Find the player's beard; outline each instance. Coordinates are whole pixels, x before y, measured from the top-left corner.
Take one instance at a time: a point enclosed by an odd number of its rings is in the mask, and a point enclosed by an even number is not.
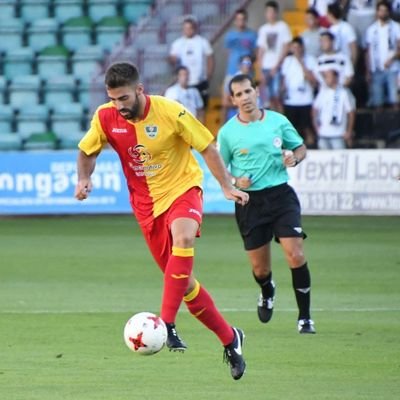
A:
[[[140,111],[140,105],[139,100],[137,97],[136,100],[132,107],[130,108],[124,108],[120,110],[119,111],[120,115],[125,119],[128,120],[137,119],[141,116],[139,115]]]

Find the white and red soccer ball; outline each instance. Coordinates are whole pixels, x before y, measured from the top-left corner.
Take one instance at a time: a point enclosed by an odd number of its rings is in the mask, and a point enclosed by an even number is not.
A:
[[[151,355],[160,351],[165,345],[167,338],[167,329],[163,320],[155,314],[147,312],[141,312],[131,317],[127,322],[124,329],[124,340],[129,349],[138,354],[145,355]]]

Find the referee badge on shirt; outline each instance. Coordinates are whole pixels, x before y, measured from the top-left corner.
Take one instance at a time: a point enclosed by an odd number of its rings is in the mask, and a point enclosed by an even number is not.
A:
[[[146,134],[150,139],[154,139],[157,136],[158,132],[158,126],[156,125],[146,125],[144,129]]]
[[[277,136],[277,138],[276,136],[273,140],[273,145],[277,148],[281,148],[282,144],[282,140],[281,138]]]

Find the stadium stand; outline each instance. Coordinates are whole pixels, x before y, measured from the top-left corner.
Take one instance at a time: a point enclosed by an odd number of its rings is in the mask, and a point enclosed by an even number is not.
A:
[[[47,79],[51,77],[56,76],[62,77],[68,73],[68,60],[69,54],[68,50],[64,47],[59,45],[46,47],[42,50],[37,57],[36,61],[37,65],[37,72],[39,76],[43,79]]]
[[[55,46],[57,43],[57,38],[59,26],[58,22],[53,18],[46,18],[42,19],[38,19],[33,21],[30,26],[27,30],[28,44],[35,52],[39,52],[46,47],[51,46]]]
[[[54,0],[53,6],[54,8],[54,16],[56,20],[60,23],[64,23],[68,20],[72,18],[80,17],[84,15],[83,6],[83,2],[80,0]]]

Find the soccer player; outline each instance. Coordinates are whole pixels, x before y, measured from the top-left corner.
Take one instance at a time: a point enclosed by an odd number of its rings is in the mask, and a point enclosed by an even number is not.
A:
[[[281,245],[292,274],[292,282],[299,311],[298,318],[298,332],[304,334],[316,333],[310,314],[310,289],[311,283],[310,274],[303,250],[303,240],[305,236],[301,224],[300,204],[294,191],[287,183],[288,179],[287,168],[294,167],[306,157],[306,149],[302,139],[288,119],[281,114],[270,110],[266,111],[257,107],[257,91],[251,77],[247,75],[237,75],[229,82],[232,101],[239,109],[238,115],[227,122],[221,129],[218,135],[218,142],[221,154],[226,165],[231,167],[232,184],[250,194],[250,201],[246,205],[234,208],[236,219],[252,269],[254,277],[261,289],[257,310],[260,321],[266,323],[272,318],[275,295],[275,285],[272,279],[270,242],[274,236]]]
[[[118,153],[127,182],[131,204],[151,253],[164,274],[164,286],[161,309],[161,318],[165,321],[168,331],[167,347],[174,351],[184,351],[187,347],[176,331],[175,320],[182,298],[192,315],[215,333],[223,345],[225,359],[230,365],[232,377],[236,380],[243,375],[246,365],[242,355],[243,331],[229,325],[216,307],[209,293],[195,278],[193,270],[195,236],[199,236],[199,228],[202,221],[202,192],[201,185],[203,174],[191,151],[191,147],[201,153],[211,171],[220,184],[226,198],[244,206],[248,200],[248,195],[232,186],[229,175],[213,142],[214,137],[200,122],[179,103],[160,96],[146,96],[137,68],[133,64],[122,62],[111,65],[105,74],[105,85],[110,102],[102,105],[95,112],[89,130],[79,144],[78,165],[78,180],[74,196],[79,200],[86,200],[92,188],[91,178],[98,155],[107,142]]]

